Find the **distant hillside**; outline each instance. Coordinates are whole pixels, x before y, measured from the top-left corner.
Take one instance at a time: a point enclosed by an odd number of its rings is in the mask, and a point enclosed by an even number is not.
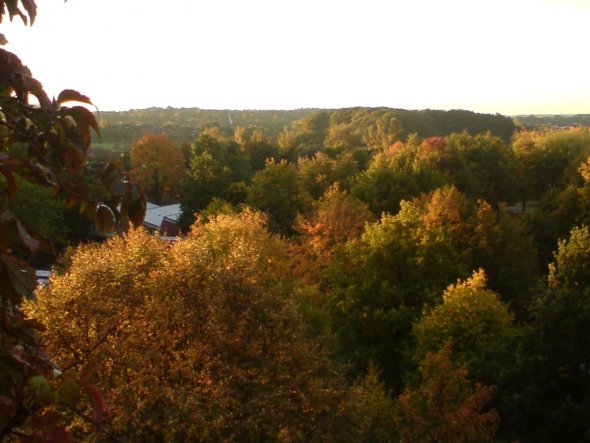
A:
[[[570,115],[562,114],[560,115],[519,115],[514,118],[518,125],[533,128],[540,126],[547,126],[555,128],[586,126],[590,127],[590,114],[572,114]]]
[[[193,141],[201,130],[208,126],[218,126],[224,134],[232,134],[235,127],[260,128],[272,139],[276,140],[284,129],[292,126],[297,122],[318,113],[327,113],[332,121],[363,121],[368,125],[374,123],[376,116],[388,115],[395,118],[399,122],[403,136],[416,132],[421,137],[443,136],[456,131],[466,130],[472,134],[489,131],[505,140],[509,139],[516,128],[512,119],[501,115],[483,114],[461,110],[442,111],[432,110],[415,111],[385,108],[351,108],[335,110],[306,109],[290,110],[206,110],[195,108],[172,108],[153,108],[120,112],[102,112],[97,115],[103,136],[98,144],[125,149],[130,146],[132,142],[146,132],[168,132],[176,142]]]
[[[315,109],[304,109],[284,111],[262,110],[246,110],[242,111],[226,110],[207,110],[196,108],[152,108],[119,112],[102,112],[97,115],[102,133],[101,143],[130,146],[132,142],[146,132],[168,132],[175,141],[193,141],[204,127],[216,125],[227,132],[233,131],[232,127],[240,126],[245,127],[260,127],[271,137],[276,137],[284,127],[292,122],[303,118],[318,110]]]

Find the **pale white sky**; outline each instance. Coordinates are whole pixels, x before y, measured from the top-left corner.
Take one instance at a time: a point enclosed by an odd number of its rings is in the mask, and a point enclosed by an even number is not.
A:
[[[286,109],[312,107],[384,106],[411,109],[460,109],[508,114],[537,113],[590,113],[590,0],[132,0],[38,0],[38,19],[32,28],[25,28],[18,19],[0,25],[10,43],[6,48],[16,53],[44,85],[51,96],[71,87],[91,97],[100,110],[121,110],[159,106],[246,109]]]

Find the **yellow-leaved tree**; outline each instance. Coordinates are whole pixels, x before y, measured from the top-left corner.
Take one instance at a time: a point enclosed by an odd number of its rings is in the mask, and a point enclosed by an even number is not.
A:
[[[247,211],[237,215],[221,215],[207,224],[197,224],[187,238],[169,245],[140,230],[109,240],[106,244],[82,246],[73,256],[68,271],[53,278],[48,288],[38,291],[36,302],[28,305],[28,313],[44,320],[49,327],[45,337],[48,352],[64,365],[75,364],[88,355],[100,364],[99,384],[112,408],[111,428],[116,435],[134,441],[341,441],[345,435],[361,438],[370,418],[353,405],[363,403],[358,387],[353,391],[346,385],[342,368],[330,359],[323,338],[311,334],[297,308],[288,278],[289,269],[284,241],[266,231],[264,217],[258,213]],[[75,432],[87,439],[87,425],[80,423]]]
[[[443,302],[424,314],[414,325],[413,331],[416,341],[413,351],[415,361],[422,361],[428,352],[437,352],[444,347],[447,342],[453,342],[453,354],[456,361],[467,366],[470,374],[477,382],[498,383],[505,368],[509,366],[514,359],[514,351],[518,334],[518,330],[514,323],[514,316],[509,310],[509,306],[502,302],[498,294],[486,288],[487,280],[484,270],[480,269],[468,279],[448,287],[443,295]]]

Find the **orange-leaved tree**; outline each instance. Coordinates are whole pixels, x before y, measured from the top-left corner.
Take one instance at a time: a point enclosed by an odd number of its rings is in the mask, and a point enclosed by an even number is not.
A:
[[[55,197],[62,199],[70,206],[77,206],[103,230],[111,230],[117,219],[129,219],[138,224],[143,216],[145,202],[139,190],[129,181],[120,167],[109,163],[98,177],[90,177],[86,167],[92,129],[98,133],[99,129],[94,116],[84,105],[91,105],[90,99],[74,90],[64,90],[53,100],[48,97],[41,84],[15,54],[0,48],[0,439],[6,436],[15,435],[31,439],[68,439],[66,432],[50,409],[60,406],[75,410],[80,392],[85,389],[96,404],[96,423],[105,409],[97,389],[84,379],[60,374],[56,366],[41,350],[38,334],[41,324],[25,317],[20,307],[24,297],[30,296],[36,283],[33,271],[25,261],[35,253],[52,251],[51,245],[39,235],[28,231],[9,209],[19,191],[16,178],[51,189]],[[26,23],[36,18],[36,6],[34,0],[0,0],[0,19],[19,17]],[[22,432],[30,425],[30,433]],[[67,106],[73,102],[80,105]]]
[[[133,143],[130,153],[133,179],[143,186],[149,198],[159,205],[175,197],[177,185],[183,176],[185,159],[181,150],[174,147],[167,133],[146,133]]]
[[[321,274],[332,258],[333,253],[336,246],[361,236],[367,223],[374,220],[368,208],[363,202],[350,196],[347,192],[341,191],[339,185],[335,184],[329,188],[315,205],[313,213],[307,218],[300,215],[296,218],[295,229],[300,236],[297,243],[291,247],[293,262],[294,274],[311,282],[317,282]]]
[[[82,247],[74,254],[69,272],[53,278],[48,288],[38,292],[36,302],[30,305],[30,312],[48,323],[46,337],[48,348],[64,364],[78,359],[92,349],[101,367],[99,384],[112,406],[111,428],[117,435],[136,441],[344,441],[363,414],[355,404],[362,404],[356,393],[351,394],[343,376],[344,369],[329,358],[326,340],[310,331],[299,311],[290,280],[286,242],[266,231],[264,218],[258,213],[247,211],[237,215],[220,215],[209,223],[197,224],[187,238],[168,246],[140,230],[100,245]],[[81,423],[77,429],[84,437],[88,427]]]
[[[499,420],[498,414],[493,410],[486,411],[485,407],[494,391],[494,387],[487,387],[480,384],[472,385],[467,377],[467,370],[463,367],[456,368],[451,359],[452,346],[448,344],[436,354],[428,352],[420,367],[422,380],[420,385],[414,389],[407,389],[398,399],[396,403],[399,438],[401,442],[425,442],[449,443],[454,442],[469,443],[492,442]]]

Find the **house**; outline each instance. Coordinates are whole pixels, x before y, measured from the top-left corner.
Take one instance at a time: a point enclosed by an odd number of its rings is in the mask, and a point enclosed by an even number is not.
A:
[[[37,283],[37,287],[45,287],[49,284],[49,280],[51,275],[51,270],[40,269],[36,269],[35,272],[36,279]]]
[[[179,203],[165,206],[159,206],[152,203],[148,202],[146,208],[145,218],[143,224],[146,229],[153,232],[159,232],[160,236],[171,237],[177,237],[180,233],[178,226],[178,222],[181,212],[180,205]]]

